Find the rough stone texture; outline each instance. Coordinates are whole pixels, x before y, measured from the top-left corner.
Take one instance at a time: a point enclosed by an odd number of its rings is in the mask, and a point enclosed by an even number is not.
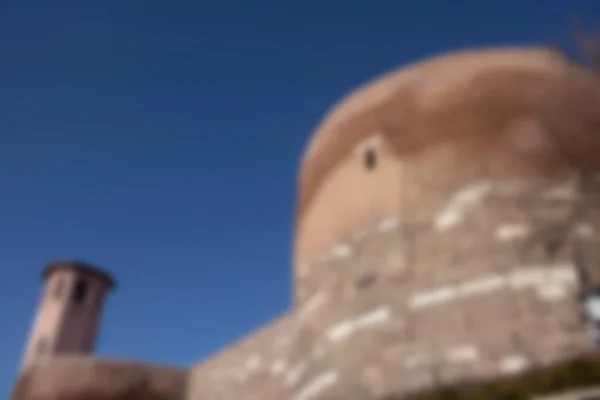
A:
[[[464,379],[481,379],[500,374],[516,373],[531,366],[560,362],[584,351],[589,347],[578,309],[578,286],[577,263],[593,272],[598,268],[597,260],[583,253],[580,249],[600,247],[600,204],[597,200],[600,190],[597,181],[583,189],[576,176],[566,175],[556,179],[529,178],[494,184],[483,182],[465,187],[448,196],[448,203],[428,219],[416,220],[409,215],[393,215],[361,230],[361,235],[351,235],[341,242],[349,249],[343,254],[335,248],[313,268],[314,273],[304,279],[307,299],[301,300],[299,341],[292,358],[295,365],[304,364],[303,374],[294,387],[298,399],[375,399],[383,394],[411,392],[430,385],[451,383]],[[442,229],[436,227],[451,204],[461,197],[469,202],[469,207],[455,207],[456,217]],[[337,376],[315,396],[302,396],[326,372]]]
[[[189,377],[188,400],[218,400],[237,399],[241,400],[286,399],[291,397],[290,386],[286,381],[286,374],[289,368],[288,354],[296,331],[295,321],[292,313],[275,321],[214,356],[208,360],[190,368]]]
[[[122,361],[97,359],[86,357],[57,357],[51,361],[38,363],[29,368],[19,379],[13,394],[13,400],[162,400],[183,400],[186,394],[187,380],[187,374],[186,370]]]
[[[466,184],[481,180],[502,180],[525,174],[552,174],[566,168],[568,164],[591,171],[600,167],[600,141],[594,133],[600,131],[600,84],[597,78],[549,51],[526,49],[500,49],[500,50],[462,52],[423,62],[397,72],[358,91],[338,107],[316,132],[302,167],[295,249],[295,269],[297,277],[310,272],[305,270],[314,258],[357,227],[402,209],[404,213],[422,213],[426,215],[446,201],[447,194]],[[377,153],[379,163],[373,171],[366,172],[361,158],[369,146]]]
[[[433,385],[517,373],[536,365],[560,362],[590,348],[578,304],[579,267],[598,276],[598,257],[593,250],[600,244],[596,231],[600,228],[598,174],[600,167],[600,85],[597,78],[548,51],[508,49],[497,51],[464,52],[427,61],[392,74],[360,90],[336,108],[316,132],[303,163],[295,255],[297,317],[299,330],[291,358],[299,373],[293,390],[296,400],[335,399],[375,399],[382,395],[408,393]],[[374,153],[378,161],[372,169],[364,161]]]

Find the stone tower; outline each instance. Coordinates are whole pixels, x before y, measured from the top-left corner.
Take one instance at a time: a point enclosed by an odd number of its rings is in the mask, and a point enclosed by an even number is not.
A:
[[[470,380],[489,380],[563,362],[592,348],[585,331],[580,296],[586,286],[598,284],[600,208],[600,136],[600,79],[556,53],[543,49],[503,48],[461,51],[419,62],[389,73],[349,95],[327,115],[311,139],[301,165],[294,262],[295,302],[299,327],[289,361],[294,373],[289,380],[295,396],[302,399],[377,399],[385,395],[410,393]],[[581,275],[590,275],[590,284],[582,284]]]
[[[93,352],[105,297],[115,285],[114,279],[107,273],[86,263],[77,261],[62,261],[49,264],[43,272],[45,287],[37,312],[35,320],[25,352],[22,365],[23,370],[33,362],[61,354],[87,354]]]

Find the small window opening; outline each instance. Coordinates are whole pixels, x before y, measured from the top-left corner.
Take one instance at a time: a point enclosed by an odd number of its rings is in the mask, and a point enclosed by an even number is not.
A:
[[[368,148],[365,152],[364,157],[364,163],[367,170],[371,170],[375,169],[377,162],[377,156],[375,152],[372,148]]]
[[[53,293],[55,298],[61,298],[64,292],[64,278],[63,280],[62,278],[57,281],[54,289],[54,293]]]
[[[73,290],[72,297],[73,302],[77,304],[80,304],[84,302],[86,295],[88,291],[88,287],[87,283],[83,280],[79,279],[76,283]]]

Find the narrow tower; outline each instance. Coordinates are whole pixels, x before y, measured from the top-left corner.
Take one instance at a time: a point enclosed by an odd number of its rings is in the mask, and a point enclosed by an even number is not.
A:
[[[26,368],[33,362],[57,355],[68,354],[88,354],[93,352],[95,347],[97,332],[102,313],[105,296],[114,288],[115,282],[110,274],[86,263],[78,261],[62,261],[50,263],[43,272],[43,278],[45,282],[44,290],[23,359],[22,368]]]

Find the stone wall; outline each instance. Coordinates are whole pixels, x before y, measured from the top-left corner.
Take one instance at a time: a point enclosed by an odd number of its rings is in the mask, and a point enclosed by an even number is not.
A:
[[[286,399],[291,398],[290,386],[288,382],[289,366],[289,352],[296,330],[294,315],[290,314],[278,319],[246,337],[236,344],[225,349],[206,361],[190,368],[189,375],[188,400],[241,400]]]
[[[560,55],[541,49],[515,48],[495,48],[452,53],[407,66],[358,89],[326,116],[314,133],[301,165],[294,251],[295,276],[303,275],[316,256],[352,230],[367,223],[374,215],[381,218],[394,212],[398,202],[413,203],[416,209],[455,184],[463,184],[468,180],[507,176],[527,170],[540,173],[564,167],[566,157],[570,163],[597,170],[600,166],[597,155],[600,149],[597,133],[600,128],[600,81],[597,76],[573,64]],[[376,154],[376,164],[368,169],[364,162],[367,149]],[[421,181],[414,187],[410,185],[411,176]]]
[[[600,220],[597,184],[592,180],[583,186],[580,176],[566,175],[553,178],[525,178],[499,182],[479,181],[448,194],[446,201],[425,218],[396,214],[358,230],[321,257],[301,283],[304,289],[297,314],[299,330],[291,357],[296,374],[293,379],[295,398],[301,400],[338,398],[364,400],[392,393],[403,393],[445,383],[516,373],[533,366],[561,361],[587,349],[588,343],[578,304],[578,265],[592,272],[599,267],[596,255],[600,240],[596,233]]]
[[[156,366],[126,361],[99,359],[90,357],[70,356],[62,356],[46,361],[35,363],[20,376],[12,396],[12,400],[117,400],[185,400],[187,380],[187,373],[184,369]]]

